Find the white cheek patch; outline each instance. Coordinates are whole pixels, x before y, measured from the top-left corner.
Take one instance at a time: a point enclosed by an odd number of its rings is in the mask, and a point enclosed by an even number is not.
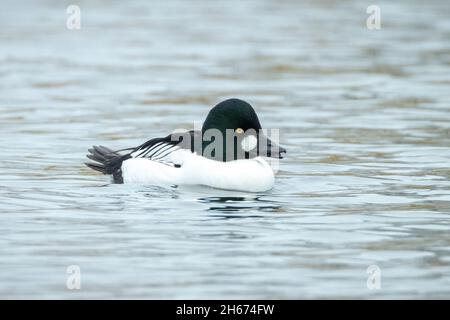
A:
[[[249,135],[245,137],[244,137],[241,142],[241,148],[246,152],[248,152],[252,150],[256,147],[258,142],[257,138],[253,135]]]

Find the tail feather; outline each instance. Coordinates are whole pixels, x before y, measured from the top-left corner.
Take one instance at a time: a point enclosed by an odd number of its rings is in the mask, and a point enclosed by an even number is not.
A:
[[[131,157],[130,154],[121,155],[121,154],[106,147],[102,146],[93,146],[92,148],[88,149],[89,153],[86,157],[95,162],[87,162],[85,163],[88,167],[92,169],[100,172],[104,174],[116,174],[121,168],[122,162]]]
[[[100,173],[106,174],[106,171],[104,165],[100,164],[92,163],[85,162],[85,165],[94,170],[97,171],[102,172]]]

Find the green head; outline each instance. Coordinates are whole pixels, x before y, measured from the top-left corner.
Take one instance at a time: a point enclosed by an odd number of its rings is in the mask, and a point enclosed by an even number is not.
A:
[[[228,99],[218,104],[210,110],[204,123],[202,129],[202,155],[220,161],[226,161],[252,158],[258,156],[267,156],[271,157],[282,158],[281,153],[286,153],[285,149],[280,147],[268,139],[262,132],[262,128],[256,112],[250,104],[240,99]]]

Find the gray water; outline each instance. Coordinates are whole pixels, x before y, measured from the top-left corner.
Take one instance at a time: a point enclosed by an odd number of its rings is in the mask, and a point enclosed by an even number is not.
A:
[[[367,30],[365,1],[254,1],[81,1],[81,30],[66,29],[67,3],[58,1],[10,1],[1,4],[0,17],[0,298],[215,298],[450,298],[450,8],[447,1],[425,1],[421,4],[410,1],[377,2],[381,9],[381,30]],[[232,96],[245,99],[254,106],[264,127],[281,129],[281,143],[288,151],[272,191],[257,194],[217,190],[205,187],[168,188],[111,184],[108,177],[96,174],[83,165],[87,148],[96,143],[115,148],[132,147],[153,137],[164,136],[178,128],[192,129],[193,123],[202,121],[212,105]],[[81,271],[81,290],[69,290],[66,286],[69,265],[78,265]],[[369,290],[367,268],[372,265],[378,266],[381,289]]]

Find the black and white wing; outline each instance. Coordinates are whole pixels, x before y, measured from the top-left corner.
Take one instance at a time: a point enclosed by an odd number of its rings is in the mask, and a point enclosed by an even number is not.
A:
[[[189,131],[181,133],[171,134],[163,138],[155,138],[148,141],[134,149],[130,154],[130,158],[146,158],[150,160],[159,162],[168,165],[176,167],[181,166],[176,156],[178,150],[189,150],[190,152],[194,152],[194,138],[197,133],[193,131]]]
[[[121,168],[123,161],[133,158],[144,158],[162,163],[176,168],[181,166],[180,158],[175,156],[178,150],[182,150],[194,152],[194,139],[201,133],[194,131],[187,131],[185,132],[171,134],[163,138],[154,138],[137,147],[118,150],[112,150],[103,146],[94,146],[90,148],[87,157],[94,162],[84,163],[89,167],[104,174],[112,174],[114,177],[114,181],[119,182],[122,180]],[[126,153],[120,153],[125,151],[129,151]]]

